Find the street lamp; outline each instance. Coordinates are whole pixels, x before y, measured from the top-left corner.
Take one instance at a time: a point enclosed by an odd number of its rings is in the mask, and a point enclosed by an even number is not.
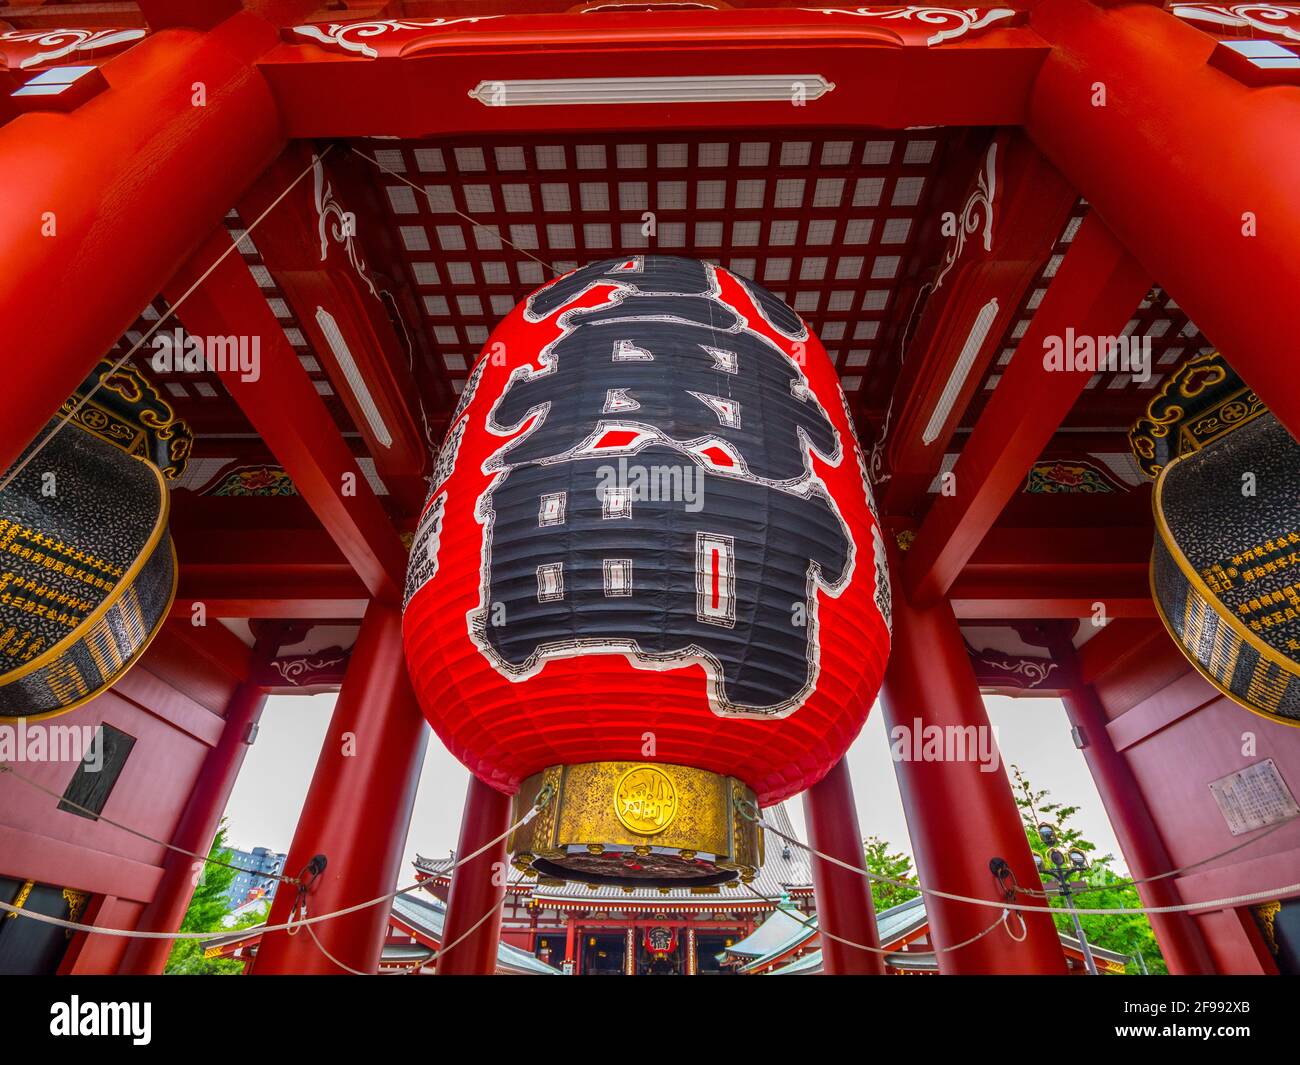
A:
[[[1084,876],[1089,864],[1085,853],[1077,848],[1070,848],[1067,857],[1055,846],[1059,838],[1055,827],[1045,822],[1037,826],[1038,837],[1049,849],[1046,860],[1041,854],[1034,853],[1035,864],[1041,876],[1054,881],[1068,908],[1077,938],[1080,942],[1086,968],[1089,974],[1098,975],[1097,967],[1074,905],[1070,887],[1071,878]]]

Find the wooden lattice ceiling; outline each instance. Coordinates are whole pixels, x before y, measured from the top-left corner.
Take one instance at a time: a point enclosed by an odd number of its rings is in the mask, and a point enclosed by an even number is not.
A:
[[[879,352],[900,279],[906,277],[950,134],[942,129],[910,132],[803,132],[791,138],[722,137],[716,132],[664,136],[656,140],[616,136],[404,143],[366,142],[356,147],[373,161],[412,284],[421,295],[426,328],[452,380],[460,383],[495,324],[526,294],[553,276],[595,259],[649,252],[699,257],[760,281],[799,311],[822,339],[851,398],[861,390],[866,375],[883,361]]]

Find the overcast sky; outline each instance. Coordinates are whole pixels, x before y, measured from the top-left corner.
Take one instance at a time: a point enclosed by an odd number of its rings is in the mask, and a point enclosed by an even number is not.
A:
[[[230,843],[246,849],[259,845],[287,852],[318,755],[335,695],[308,697],[273,697],[268,701],[256,742],[249,752],[227,810]],[[992,696],[985,700],[1006,763],[1019,764],[1036,788],[1048,788],[1056,800],[1082,807],[1074,822],[1103,852],[1115,853],[1118,868],[1122,868],[1118,847],[1081,753],[1074,748],[1064,710],[1057,699],[1014,699]],[[882,718],[875,708],[849,755],[861,831],[888,839],[897,849],[912,853]],[[405,854],[407,865],[401,883],[410,882],[409,862],[417,852],[430,856],[442,856],[455,847],[468,773],[431,735]],[[802,803],[797,799],[788,804],[796,828],[803,834]]]

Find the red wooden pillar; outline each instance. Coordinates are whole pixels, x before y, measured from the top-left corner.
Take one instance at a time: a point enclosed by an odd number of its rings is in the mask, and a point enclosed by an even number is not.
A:
[[[1170,871],[1174,866],[1148,808],[1147,802],[1125,757],[1114,748],[1107,726],[1107,718],[1096,690],[1081,677],[1076,652],[1068,639],[1059,639],[1050,647],[1071,688],[1061,697],[1071,724],[1083,740],[1082,750],[1130,872],[1133,878],[1144,879]],[[1195,918],[1185,913],[1152,913],[1148,917],[1170,972],[1176,975],[1213,974],[1217,971]],[[1144,907],[1179,906],[1183,901],[1173,877],[1169,877],[1137,886]],[[1081,905],[1088,905],[1086,895]]]
[[[274,28],[255,16],[241,13],[207,33],[167,29],[144,40],[101,68],[111,87],[67,114],[44,112],[22,115],[0,128],[0,161],[5,188],[0,200],[0,316],[6,323],[9,350],[41,353],[24,363],[22,388],[0,390],[0,471],[8,467],[188,256],[222,219],[240,194],[275,157],[284,143],[275,101],[252,61],[279,41]]]
[[[1004,897],[989,867],[993,858],[1005,859],[1020,886],[1042,890],[1024,827],[1003,766],[989,772],[975,760],[935,761],[895,757],[895,767],[920,880],[928,887],[969,897],[998,901]],[[953,610],[945,598],[925,608],[916,608],[895,590],[891,657],[884,680],[881,704],[892,746],[902,738],[902,754],[920,751],[926,727],[976,729],[976,736],[987,735],[991,727]],[[937,956],[943,974],[1065,974],[1067,965],[1051,916],[1026,912],[1024,940],[1017,942],[1001,927],[968,946]],[[933,941],[940,949],[966,940],[986,928],[998,916],[998,909],[926,896],[925,902]],[[1032,905],[1037,900],[1021,894],[1015,902]],[[1009,925],[1018,932],[1020,925],[1013,915]],[[897,557],[890,563],[897,573]]]
[[[502,917],[500,903],[505,893],[506,841],[503,837],[499,842],[471,861],[455,870],[452,876],[441,948],[437,960],[437,974],[442,975],[490,975],[495,972]],[[510,824],[511,799],[471,775],[467,790],[457,851],[458,858],[475,852],[506,831]],[[491,916],[483,919],[494,906]]]
[[[193,853],[206,854],[213,841],[250,743],[250,731],[260,717],[266,701],[266,693],[248,681],[238,685],[228,704],[220,739],[208,754],[173,839],[173,844]],[[152,900],[143,913],[136,928],[143,931],[178,931],[203,870],[201,861],[175,851],[168,851],[163,864],[163,873]],[[125,974],[154,975],[162,973],[174,941],[158,939],[131,939],[124,953],[117,972]]]
[[[566,943],[564,961],[572,963],[576,974],[576,930],[575,919],[570,915],[567,920]]]
[[[819,929],[849,943],[821,935],[821,946],[825,974],[830,975],[884,975],[884,963],[880,954],[848,945],[854,943],[879,949],[878,931],[867,878],[813,855],[812,865]],[[814,849],[865,870],[864,844],[859,827],[849,770],[845,759],[841,759],[824,778],[804,793],[803,799],[809,842]]]
[[[1216,37],[1148,4],[1101,5],[1082,0],[1046,0],[1033,6],[1029,25],[1052,45],[1029,97],[1025,129],[1044,153],[1082,193],[1120,241],[1169,292],[1294,435],[1300,435],[1300,398],[1295,361],[1278,353],[1294,351],[1294,295],[1300,287],[1300,217],[1294,192],[1300,184],[1300,86],[1250,87],[1209,63]]]
[[[227,367],[218,375],[259,436],[271,449],[302,496],[375,599],[387,602],[399,601],[409,556],[385,509],[363,475],[352,451],[307,373],[240,255],[231,253],[195,290],[177,314],[188,333],[199,336],[245,335],[260,339],[262,356],[256,380],[245,380],[237,367]],[[164,289],[164,295],[174,302],[231,246],[225,228],[218,228]],[[350,478],[353,494],[343,492]]]
[[[317,853],[326,855],[328,864],[308,900],[308,916],[328,913],[377,897],[395,888],[429,731],[410,686],[403,656],[400,612],[375,601],[365,615],[285,865],[286,875],[295,876]],[[392,906],[385,903],[311,926],[327,951],[348,967],[367,973],[376,972]],[[341,974],[345,971],[325,957],[305,928],[291,936],[283,931],[264,934],[253,967],[254,974]],[[282,884],[271,909],[267,924],[281,924],[288,918],[295,891]]]

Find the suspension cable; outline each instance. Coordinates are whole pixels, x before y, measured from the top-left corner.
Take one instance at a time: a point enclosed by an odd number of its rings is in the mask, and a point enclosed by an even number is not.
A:
[[[993,908],[1004,908],[1015,911],[1055,914],[1056,908],[977,898],[943,891],[877,874],[820,851],[787,834],[765,821],[752,803],[742,799],[736,806],[742,816],[754,822],[783,840],[829,863],[873,881],[920,892],[927,895],[952,901]],[[1300,892],[1300,882],[1261,891],[1192,903],[1154,907],[1073,908],[1073,912],[1082,915],[1174,913],[1226,908],[1254,902],[1271,900]]]
[[[248,870],[225,861],[195,852],[155,837],[110,818],[67,798],[60,793],[19,772],[9,763],[0,763],[0,773],[6,773],[50,797],[57,799],[61,804],[100,822],[121,830],[133,836],[204,863],[243,872]],[[258,873],[259,876],[297,886],[300,882],[299,878],[272,873]]]
[[[203,283],[238,246],[239,241],[233,241],[174,303],[169,305],[154,324],[148,328],[137,342],[111,366],[110,370],[101,376],[48,433],[37,442],[0,480],[0,492],[7,487],[64,426],[68,424],[98,390],[106,377],[120,369],[176,312]],[[313,161],[289,183],[287,187],[243,230],[243,236],[247,236],[263,221],[316,166],[332,148],[332,144],[313,157]]]
[[[520,254],[534,260],[557,277],[561,273],[550,263],[511,241],[499,232],[498,227],[489,226],[452,205],[451,212],[467,221],[477,228],[489,233],[493,238],[507,245]],[[428,199],[432,208],[432,197],[427,187],[420,186],[402,174],[386,166],[353,145],[350,150],[355,154],[373,165],[381,172],[404,183]]]
[[[1005,908],[1000,916],[991,924],[973,936],[958,943],[925,952],[909,952],[897,950],[889,950],[860,943],[832,934],[810,919],[796,917],[788,911],[783,911],[793,920],[819,935],[847,946],[883,956],[884,958],[903,957],[913,958],[927,954],[937,954],[951,952],[968,946],[990,934],[1000,925],[1005,925],[1011,911]],[[781,901],[761,894],[751,884],[745,883],[745,888],[758,898],[779,908]]]
[[[221,934],[216,932],[153,932],[105,927],[70,921],[27,910],[9,903],[0,902],[0,910],[10,914],[68,930],[121,938],[177,940],[193,940],[210,939]],[[280,924],[259,926],[254,930],[259,934],[282,931],[296,933],[302,928],[364,910],[424,888],[426,882],[418,880],[413,883],[370,900],[324,914],[288,921]],[[539,792],[534,804],[522,817],[500,834],[473,852],[453,862],[446,872],[451,872],[480,856],[504,840],[516,830],[531,822],[550,799],[550,784]]]

